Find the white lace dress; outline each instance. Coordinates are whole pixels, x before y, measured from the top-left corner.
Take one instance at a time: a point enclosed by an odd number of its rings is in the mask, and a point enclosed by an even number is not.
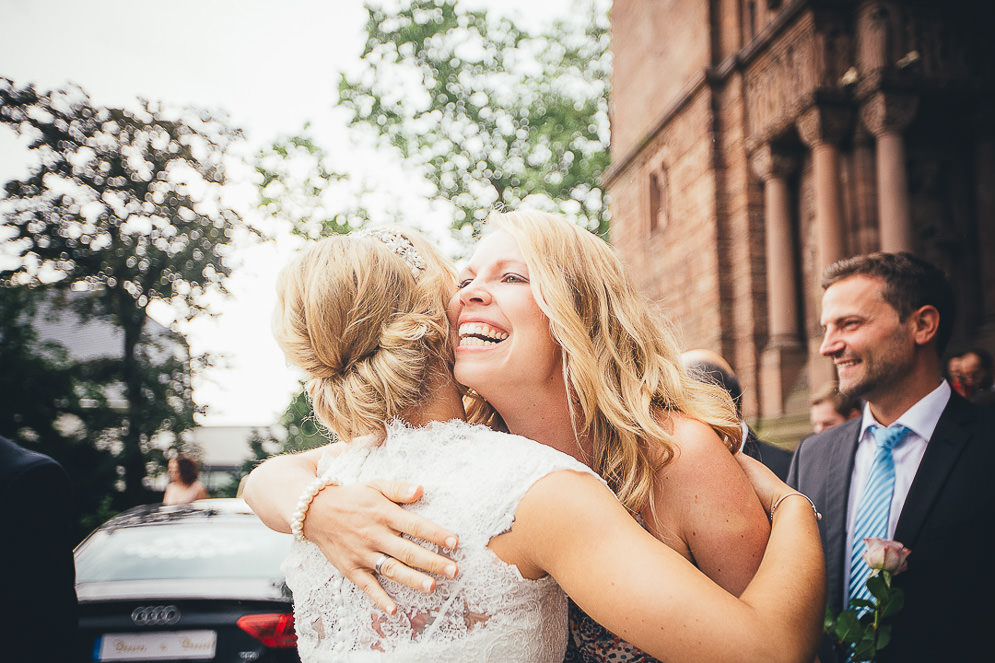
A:
[[[283,568],[294,599],[299,652],[303,663],[339,663],[349,661],[452,661],[539,662],[562,663],[568,630],[566,597],[552,578],[524,579],[515,567],[504,563],[486,547],[490,539],[510,529],[519,500],[536,481],[554,471],[568,469],[597,476],[575,459],[530,440],[454,420],[414,429],[395,422],[388,427],[386,440],[378,446],[352,445],[333,458],[326,454],[319,465],[319,474],[339,484],[355,483],[376,478],[407,481],[424,486],[424,497],[409,508],[458,534],[461,542],[453,554],[461,573],[455,580],[440,578],[433,594],[425,594],[384,578],[381,582],[399,606],[396,615],[388,616],[328,562],[315,544],[295,541]]]

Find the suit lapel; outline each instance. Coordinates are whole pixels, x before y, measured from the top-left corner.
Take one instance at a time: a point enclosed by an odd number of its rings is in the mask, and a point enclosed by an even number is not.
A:
[[[836,427],[838,434],[831,445],[829,460],[827,467],[825,504],[820,506],[824,514],[824,537],[825,555],[827,562],[827,585],[829,593],[828,600],[835,612],[840,609],[842,602],[844,563],[846,552],[846,526],[851,479],[860,426],[860,418]]]
[[[973,410],[970,404],[958,396],[952,395],[937,424],[912,483],[896,527],[895,538],[910,548],[914,546],[924,521],[932,505],[939,495],[954,464],[973,432]]]

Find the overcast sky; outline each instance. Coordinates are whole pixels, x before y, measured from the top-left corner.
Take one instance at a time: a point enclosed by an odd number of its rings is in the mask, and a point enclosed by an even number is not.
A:
[[[327,149],[347,149],[344,117],[332,111],[338,73],[356,66],[363,43],[366,14],[361,0],[173,0],[166,2],[135,0],[0,0],[0,75],[22,85],[31,82],[44,89],[79,83],[97,104],[122,106],[141,96],[171,104],[223,109],[247,134],[246,155],[279,135],[293,133],[310,120],[315,136]],[[296,245],[284,237],[278,242],[241,249],[229,287],[233,296],[217,303],[218,317],[198,322],[186,330],[193,351],[225,354],[225,365],[207,372],[195,384],[195,399],[210,408],[201,423],[219,425],[266,425],[274,423],[295,389],[298,379],[286,365],[268,330],[275,275]],[[570,9],[571,0],[475,0],[471,3],[513,14],[530,25],[539,25]],[[27,161],[25,146],[5,127],[0,127],[0,182],[23,174]],[[247,169],[232,172],[229,203],[253,221],[251,172]]]

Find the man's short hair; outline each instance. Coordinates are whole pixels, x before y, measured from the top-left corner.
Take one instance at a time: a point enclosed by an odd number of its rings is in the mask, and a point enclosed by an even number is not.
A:
[[[810,400],[810,406],[814,406],[823,402],[831,402],[836,412],[845,417],[849,417],[854,410],[860,411],[862,407],[862,403],[860,399],[856,397],[842,396],[833,382],[825,385],[813,394]]]
[[[951,338],[955,316],[955,294],[948,280],[941,270],[930,263],[906,252],[896,253],[877,252],[843,259],[828,266],[822,276],[822,286],[823,290],[840,281],[853,276],[862,276],[881,279],[885,285],[882,292],[884,300],[896,310],[900,319],[904,321],[913,312],[924,306],[933,306],[939,313],[939,324],[935,338],[937,353],[942,354]]]
[[[713,383],[725,390],[733,400],[738,416],[742,417],[742,402],[743,390],[731,367],[721,356],[711,350],[695,349],[682,353],[681,361],[685,368],[691,376],[701,381]]]

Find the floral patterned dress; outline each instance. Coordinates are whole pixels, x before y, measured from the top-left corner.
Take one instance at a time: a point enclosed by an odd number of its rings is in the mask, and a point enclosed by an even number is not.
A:
[[[658,660],[617,636],[596,622],[571,600],[569,604],[569,619],[570,631],[564,663],[599,663],[608,662],[641,663],[659,663]]]
[[[661,663],[657,659],[617,636],[594,620],[570,599],[569,602],[569,635],[564,663],[602,663],[607,661],[626,663]],[[635,519],[645,530],[646,526],[640,515],[636,514]]]

